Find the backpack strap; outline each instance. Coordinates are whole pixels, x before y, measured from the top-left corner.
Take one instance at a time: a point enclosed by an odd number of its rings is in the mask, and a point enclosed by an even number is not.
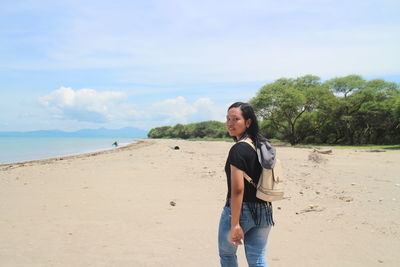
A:
[[[257,186],[254,182],[250,176],[249,176],[244,172],[243,171],[244,175],[244,178],[251,184],[256,188],[257,188]]]
[[[239,142],[237,143],[242,142],[249,144],[256,152],[256,147],[254,145],[251,141],[247,141],[247,139],[243,140],[237,141]]]
[[[246,174],[248,173],[243,172],[244,174],[244,178],[251,184],[256,188],[257,188],[257,186],[254,182],[251,177]],[[248,144],[249,145],[256,151],[256,149],[254,145],[251,141],[247,141],[247,139],[245,140],[241,140],[237,142],[243,142]]]

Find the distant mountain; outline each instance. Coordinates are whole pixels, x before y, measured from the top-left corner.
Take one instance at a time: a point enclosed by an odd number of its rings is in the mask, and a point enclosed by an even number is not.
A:
[[[116,138],[147,138],[147,131],[132,127],[126,127],[119,129],[108,129],[104,128],[94,129],[83,129],[78,131],[72,132],[68,132],[57,130],[44,130],[24,132],[0,132],[0,137],[93,137]]]

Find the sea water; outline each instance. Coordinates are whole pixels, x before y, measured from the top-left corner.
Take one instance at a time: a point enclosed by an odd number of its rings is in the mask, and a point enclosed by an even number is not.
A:
[[[48,158],[64,156],[93,152],[111,149],[114,147],[112,143],[117,142],[119,147],[136,142],[132,139],[120,138],[121,139],[85,137],[86,138],[77,137],[64,138],[54,137],[0,137],[0,163],[8,163],[32,160]]]

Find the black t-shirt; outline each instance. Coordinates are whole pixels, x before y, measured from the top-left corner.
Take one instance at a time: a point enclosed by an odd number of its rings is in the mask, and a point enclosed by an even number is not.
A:
[[[227,184],[228,188],[227,199],[231,199],[231,173],[230,164],[241,170],[251,177],[255,184],[257,184],[261,174],[262,168],[258,160],[257,154],[255,150],[248,144],[244,142],[239,142],[232,146],[229,152],[225,167],[225,170],[227,178]],[[244,191],[243,202],[264,202],[256,197],[256,188],[251,184],[244,178]]]

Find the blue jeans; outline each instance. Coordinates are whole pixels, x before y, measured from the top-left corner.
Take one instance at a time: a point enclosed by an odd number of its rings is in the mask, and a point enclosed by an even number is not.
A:
[[[239,221],[244,233],[244,245],[246,258],[249,265],[249,267],[258,266],[266,267],[265,256],[267,241],[271,226],[266,222],[264,213],[262,216],[261,224],[257,226],[254,222],[246,203],[243,203],[243,208],[240,217],[240,221]],[[222,267],[238,267],[236,252],[237,250],[237,246],[232,244],[229,240],[231,225],[231,207],[225,206],[222,212],[219,225],[218,242],[220,261]]]

